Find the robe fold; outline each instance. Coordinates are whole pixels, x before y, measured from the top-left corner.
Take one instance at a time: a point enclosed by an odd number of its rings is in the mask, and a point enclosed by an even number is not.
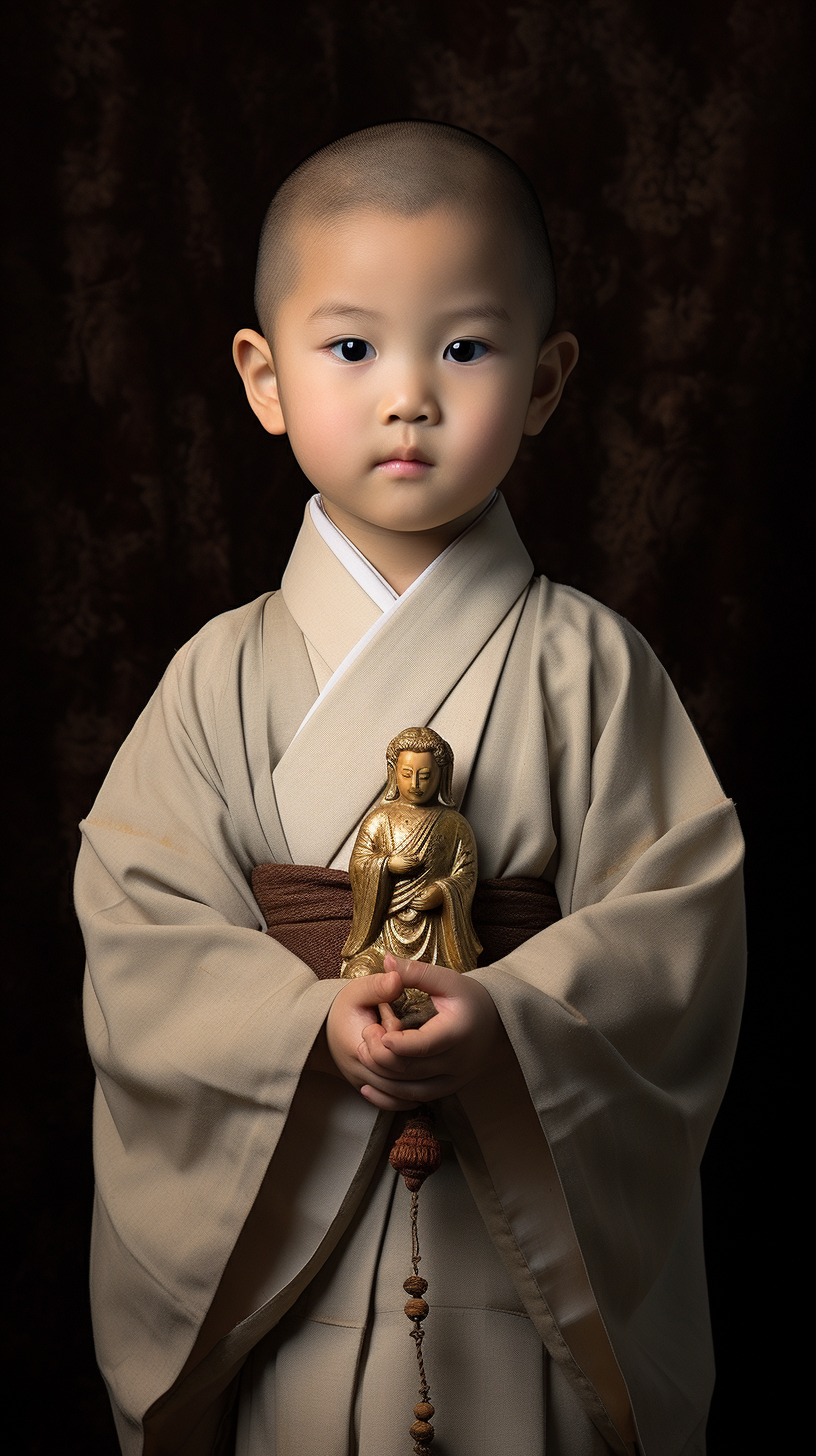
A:
[[[417,1379],[401,1306],[408,1218],[385,1158],[390,1121],[310,1055],[337,990],[269,936],[249,884],[253,867],[273,860],[345,868],[360,823],[384,790],[384,745],[406,725],[429,724],[455,749],[454,799],[475,832],[481,876],[544,876],[555,883],[563,918],[497,962],[470,972],[490,991],[510,1040],[506,1057],[442,1106],[446,1159],[427,1189],[425,1244],[435,1286],[424,1354],[439,1401],[439,1456],[476,1456],[509,1441],[517,1451],[564,1456],[638,1448],[648,1456],[701,1452],[713,1370],[702,1258],[698,1166],[733,1060],[743,982],[742,843],[737,821],[668,679],[635,629],[581,593],[537,579],[501,496],[391,611],[372,604],[306,517],[281,589],[208,624],[176,657],[115,761],[84,828],[75,894],[87,945],[86,1027],[97,1074],[92,1290],[98,1354],[126,1456],[148,1453],[398,1456]]]

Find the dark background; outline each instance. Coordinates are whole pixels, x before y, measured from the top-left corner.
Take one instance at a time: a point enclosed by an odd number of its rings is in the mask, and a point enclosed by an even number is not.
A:
[[[114,753],[175,649],[208,618],[278,584],[309,490],[284,441],[267,437],[250,414],[229,356],[234,330],[252,324],[254,247],[273,188],[310,151],[347,130],[406,115],[450,121],[477,131],[507,150],[535,180],[549,221],[561,289],[557,325],[575,330],[583,353],[560,410],[541,438],[525,442],[505,491],[538,567],[608,603],[642,630],[671,674],[746,828],[753,983],[736,1071],[704,1165],[709,1272],[720,1375],[710,1429],[711,1453],[791,1450],[784,1343],[778,1327],[782,1279],[796,1287],[790,1231],[780,1215],[790,1191],[780,1140],[794,1029],[801,1013],[786,977],[797,956],[790,931],[799,787],[793,740],[802,705],[805,456],[810,305],[806,146],[810,5],[792,0],[552,0],[259,4],[140,0],[55,0],[16,7],[7,40],[7,304],[8,371],[2,395],[12,425],[6,512],[6,774],[6,1007],[11,1206],[21,1225],[7,1246],[10,1403],[26,1420],[15,1452],[110,1454],[117,1444],[93,1360],[85,1284],[92,1183],[89,1121],[92,1078],[80,1028],[81,946],[69,899],[77,830]]]

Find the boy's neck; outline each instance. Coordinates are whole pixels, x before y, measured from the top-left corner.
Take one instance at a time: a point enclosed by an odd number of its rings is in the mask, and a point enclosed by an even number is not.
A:
[[[487,503],[483,501],[461,517],[424,531],[400,531],[378,526],[351,514],[321,496],[323,507],[328,517],[379,573],[400,597],[440,554],[479,517]]]

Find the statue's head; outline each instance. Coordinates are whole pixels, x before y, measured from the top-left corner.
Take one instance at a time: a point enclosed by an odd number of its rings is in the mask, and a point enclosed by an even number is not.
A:
[[[392,801],[401,796],[408,802],[423,803],[439,802],[453,808],[452,787],[453,753],[449,744],[429,727],[412,727],[404,730],[391,740],[386,751],[388,780],[384,800]]]

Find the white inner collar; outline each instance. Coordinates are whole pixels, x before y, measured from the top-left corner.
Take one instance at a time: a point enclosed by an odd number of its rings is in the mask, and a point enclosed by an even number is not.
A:
[[[316,493],[310,498],[309,505],[311,519],[320,536],[358,584],[383,612],[394,606],[401,597],[360,551],[331,520],[325,509],[320,494]],[[408,589],[408,593],[425,578],[456,542],[453,542],[430,564]],[[466,530],[472,529],[493,504],[499,492],[495,489],[480,515]]]
[[[310,516],[321,537],[357,582],[381,609],[382,614],[350,651],[332,675],[307,713],[297,731],[298,734],[338,681],[393,613],[431,573],[439,563],[488,512],[498,497],[496,488],[478,518],[426,568],[400,597],[371,564],[328,517],[318,493],[309,500]]]
[[[316,493],[311,497],[309,504],[311,519],[320,536],[358,584],[382,611],[386,610],[399,596],[359,550],[332,521],[325,510],[320,494]]]

